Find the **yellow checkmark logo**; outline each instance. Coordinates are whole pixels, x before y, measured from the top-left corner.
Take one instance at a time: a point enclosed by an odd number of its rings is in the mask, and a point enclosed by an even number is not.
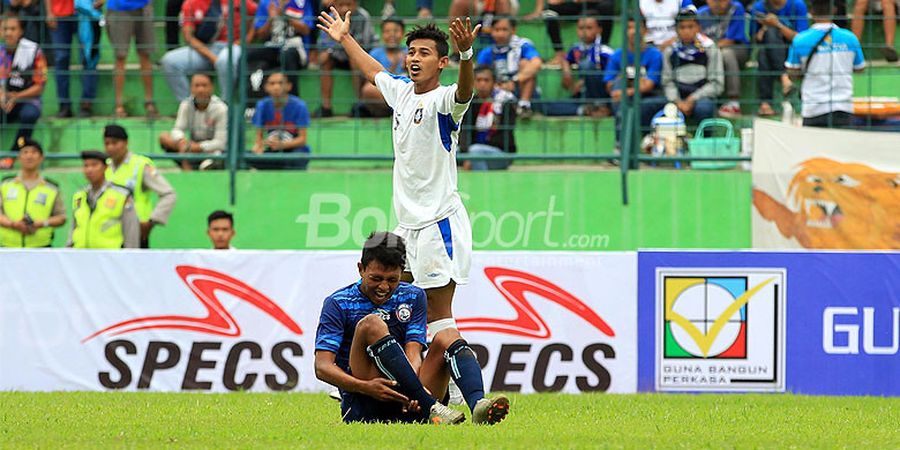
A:
[[[670,295],[667,291],[665,317],[679,326],[692,338],[699,348],[704,358],[708,357],[710,349],[718,336],[730,318],[749,302],[751,298],[765,286],[774,281],[777,277],[772,277],[762,282],[744,293],[737,298],[721,313],[717,316],[712,326],[705,335],[691,322],[686,318],[673,310],[674,303],[680,293],[689,286],[705,282],[702,278],[689,278],[677,280],[680,286],[676,287]]]

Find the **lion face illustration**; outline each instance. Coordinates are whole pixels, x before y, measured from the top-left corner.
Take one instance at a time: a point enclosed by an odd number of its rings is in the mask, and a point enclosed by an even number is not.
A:
[[[900,175],[876,170],[866,165],[855,163],[843,163],[824,158],[813,158],[801,163],[788,188],[788,206],[782,205],[762,191],[754,189],[754,205],[765,219],[775,222],[782,234],[787,238],[795,237],[805,248],[887,249],[900,248]]]

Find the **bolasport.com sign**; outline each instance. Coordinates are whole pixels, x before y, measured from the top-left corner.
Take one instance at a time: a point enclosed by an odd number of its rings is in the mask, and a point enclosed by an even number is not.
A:
[[[0,365],[18,368],[0,372],[0,390],[127,390],[226,392],[231,391],[321,391],[328,387],[315,379],[313,365],[314,333],[324,297],[357,280],[357,252],[64,252],[20,252],[15,255],[19,264],[0,275],[6,301],[1,304]],[[455,301],[459,327],[472,344],[483,367],[487,389],[504,391],[633,392],[636,386],[635,295],[634,255],[543,254],[539,257],[488,252],[475,255],[470,285],[460,287]]]

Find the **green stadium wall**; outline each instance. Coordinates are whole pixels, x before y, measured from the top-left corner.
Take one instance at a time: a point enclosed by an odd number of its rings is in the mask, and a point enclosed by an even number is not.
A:
[[[618,171],[580,171],[460,173],[459,185],[473,224],[473,240],[476,250],[633,250],[639,248],[749,248],[751,244],[750,219],[750,174],[746,172],[717,172],[650,170],[629,173],[629,205],[623,205]],[[228,175],[223,172],[170,173],[166,175],[178,193],[178,203],[168,225],[153,230],[153,248],[208,248],[205,216],[218,208],[234,211],[237,231],[234,246],[244,249],[356,249],[371,229],[394,228],[391,204],[391,173],[387,171],[324,172],[240,172],[237,178],[235,207],[228,206]],[[85,183],[79,172],[63,172],[48,175],[60,183],[68,204],[73,192]],[[55,235],[54,246],[64,246],[70,222]]]

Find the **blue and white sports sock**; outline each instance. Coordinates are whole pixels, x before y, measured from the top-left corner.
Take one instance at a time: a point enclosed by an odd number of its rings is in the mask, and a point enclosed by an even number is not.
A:
[[[411,400],[417,400],[423,411],[427,413],[436,400],[428,394],[409,362],[402,348],[393,336],[388,335],[378,341],[367,348],[367,352],[381,372],[388,378],[397,382],[396,390],[405,395]]]
[[[471,411],[473,411],[477,402],[484,397],[484,389],[481,368],[473,351],[464,339],[458,339],[452,343],[446,351],[444,357],[449,367],[451,377],[457,385]]]

